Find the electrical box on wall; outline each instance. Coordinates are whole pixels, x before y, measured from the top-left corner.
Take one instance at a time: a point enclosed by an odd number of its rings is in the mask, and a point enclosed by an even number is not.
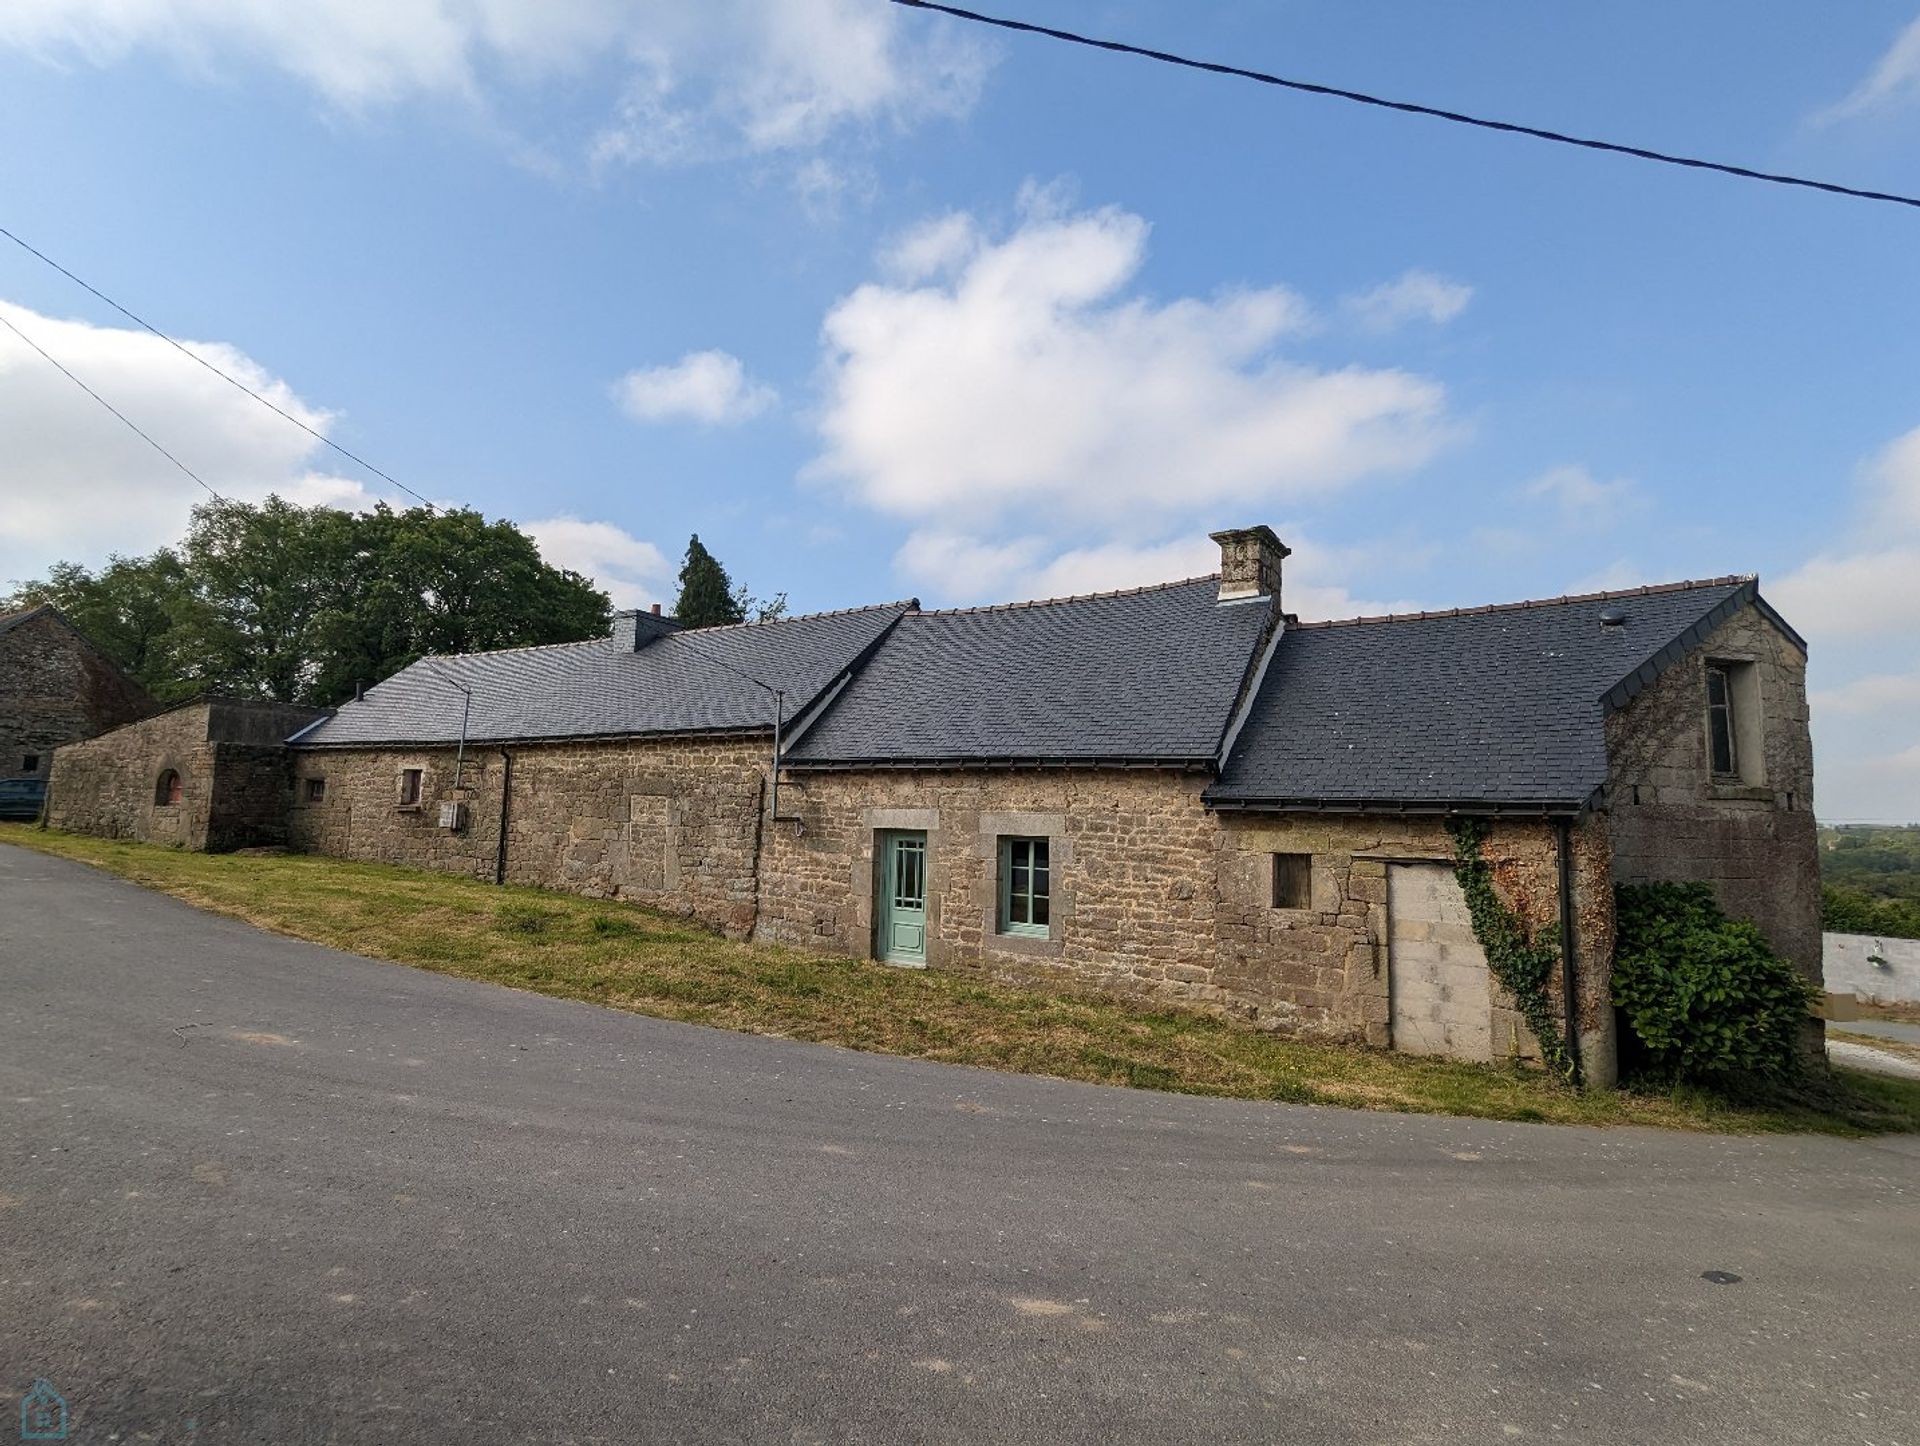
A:
[[[439,811],[439,827],[451,831],[462,831],[467,825],[467,805],[463,802],[451,801],[441,803]]]

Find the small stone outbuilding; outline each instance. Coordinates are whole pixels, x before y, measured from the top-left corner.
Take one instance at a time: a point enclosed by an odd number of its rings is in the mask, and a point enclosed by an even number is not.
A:
[[[44,605],[0,616],[0,816],[37,816],[58,746],[97,735],[157,711],[159,705],[53,606]]]
[[[292,755],[283,740],[327,715],[326,711],[269,702],[202,697],[89,740],[61,747],[55,754],[47,805],[48,826],[72,831],[208,851],[285,843],[293,804]]]

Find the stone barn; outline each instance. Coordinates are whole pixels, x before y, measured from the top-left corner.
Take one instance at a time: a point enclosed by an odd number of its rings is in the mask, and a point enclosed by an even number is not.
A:
[[[268,702],[202,697],[89,740],[61,747],[55,754],[47,805],[48,825],[72,831],[208,851],[285,843],[292,809],[292,756],[283,740],[327,715],[325,711]]]
[[[45,605],[0,616],[0,817],[38,817],[57,747],[91,737],[157,711],[157,702],[74,627],[58,609]]]
[[[1815,981],[1821,961],[1803,642],[1746,576],[1408,616],[1306,624],[1284,611],[1280,539],[1262,527],[1218,533],[1219,574],[1119,593],[945,612],[908,603],[698,631],[626,613],[606,640],[419,661],[297,738],[289,836],[297,847],[632,900],[697,917],[726,932],[909,966],[965,970],[1215,1009],[1267,1027],[1473,1060],[1537,1056],[1540,1044],[1490,973],[1453,872],[1449,820],[1476,819],[1499,899],[1560,956],[1549,1004],[1594,1081],[1613,1077],[1613,888],[1617,881],[1702,878]]]

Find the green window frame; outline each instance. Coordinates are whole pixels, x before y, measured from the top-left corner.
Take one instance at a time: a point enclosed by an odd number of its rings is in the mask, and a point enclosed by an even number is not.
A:
[[[1047,939],[1051,934],[1051,861],[1050,840],[1043,837],[1009,837],[999,839],[999,932],[1009,935]]]

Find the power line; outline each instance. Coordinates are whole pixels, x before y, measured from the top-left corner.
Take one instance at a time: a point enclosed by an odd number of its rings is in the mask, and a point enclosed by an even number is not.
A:
[[[430,512],[438,510],[429,499],[323,434],[136,314],[6,228],[0,226],[0,234],[133,322],[238,389],[326,446],[425,505]]]
[[[1696,170],[1920,209],[1920,198],[1750,168],[1624,144],[1576,136],[1529,125],[1507,122],[1282,76],[1091,36],[1057,28],[989,15],[930,0],[892,0],[897,4],[1010,31],[1039,35],[1077,45],[1149,59],[1172,65],[1250,80],[1285,89],[1483,129]]]
[[[4,313],[0,313],[0,325],[4,325],[33,350],[189,478],[207,491],[216,501],[226,503],[226,499],[164,447],[24,333]]]

